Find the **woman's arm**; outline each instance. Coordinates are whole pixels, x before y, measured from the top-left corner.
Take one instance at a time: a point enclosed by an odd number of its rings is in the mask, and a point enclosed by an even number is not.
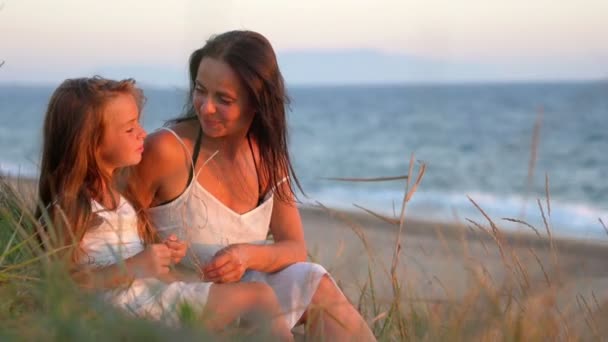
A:
[[[295,202],[293,199],[288,203],[275,196],[270,226],[270,230],[273,236],[274,243],[267,245],[247,245],[246,250],[249,268],[265,272],[275,272],[291,264],[307,260],[307,254],[301,218]],[[286,182],[284,186],[288,186]]]
[[[214,282],[232,282],[239,281],[246,270],[251,269],[270,273],[278,271],[294,263],[306,260],[307,255],[301,219],[295,202],[292,197],[290,202],[284,202],[275,195],[273,206],[270,229],[275,242],[267,245],[245,244],[237,244],[231,245],[218,252],[211,262],[203,268],[203,273],[206,280]],[[280,186],[289,186],[286,182]]]

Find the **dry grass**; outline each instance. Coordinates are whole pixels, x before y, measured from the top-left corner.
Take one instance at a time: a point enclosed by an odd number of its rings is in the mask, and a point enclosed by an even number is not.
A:
[[[366,235],[366,229],[349,215],[318,205],[325,211],[344,222],[360,240],[367,253],[367,277],[352,300],[372,328],[379,340],[515,341],[558,340],[571,341],[600,339],[608,333],[605,324],[608,320],[608,303],[594,292],[584,293],[564,280],[563,274],[572,266],[560,260],[560,252],[548,218],[551,214],[548,176],[545,177],[546,194],[545,205],[537,198],[537,203],[544,226],[544,232],[519,218],[504,218],[500,220],[522,224],[532,231],[535,241],[525,248],[515,247],[516,241],[473,198],[469,199],[486,221],[482,223],[466,218],[469,224],[456,233],[437,228],[434,234],[447,256],[464,260],[464,267],[460,276],[467,284],[466,292],[458,293],[453,285],[427,269],[421,278],[409,278],[405,282],[403,275],[409,272],[403,258],[423,258],[437,252],[421,249],[404,254],[403,246],[408,237],[407,205],[421,185],[426,169],[425,163],[416,163],[412,154],[407,175],[403,176],[368,179],[339,179],[343,181],[406,181],[399,217],[389,217],[360,206],[361,210],[394,229],[394,241],[389,262],[379,257]],[[184,326],[177,328],[126,316],[76,289],[63,269],[53,262],[56,251],[44,252],[38,245],[35,234],[38,227],[28,203],[3,180],[0,184],[0,292],[5,300],[0,306],[0,338],[35,339],[83,339],[93,336],[100,339],[129,339],[146,337],[154,340],[206,338],[210,337],[195,324],[191,312],[183,312]],[[440,294],[434,297],[413,290],[421,287],[419,282],[433,283],[439,288]],[[499,277],[483,258],[496,254],[501,259]],[[253,338],[249,336],[229,334],[231,339]],[[484,247],[481,253],[470,250],[475,245]],[[454,239],[460,242],[459,248],[454,247]],[[603,220],[599,219],[600,224],[608,232]]]

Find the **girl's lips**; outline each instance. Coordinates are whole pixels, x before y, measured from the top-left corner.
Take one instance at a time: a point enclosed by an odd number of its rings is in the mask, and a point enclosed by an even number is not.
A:
[[[136,152],[143,153],[144,149],[144,147],[142,146],[136,150],[138,151]]]

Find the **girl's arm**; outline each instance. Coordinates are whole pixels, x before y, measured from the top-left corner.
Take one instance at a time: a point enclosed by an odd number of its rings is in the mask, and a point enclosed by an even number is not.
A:
[[[170,281],[169,266],[172,262],[172,254],[170,248],[165,244],[153,244],[148,246],[141,252],[130,258],[125,259],[124,262],[102,267],[82,266],[73,271],[71,275],[75,282],[81,286],[88,289],[110,289],[118,287],[122,285],[127,285],[136,278],[141,278],[152,277]]]

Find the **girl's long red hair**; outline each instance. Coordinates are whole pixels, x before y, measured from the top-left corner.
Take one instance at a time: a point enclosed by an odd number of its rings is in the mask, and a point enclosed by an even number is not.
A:
[[[116,81],[98,77],[67,79],[55,90],[50,99],[44,121],[42,157],[38,188],[39,200],[38,216],[45,227],[47,236],[56,238],[54,242],[64,246],[69,245],[77,246],[87,229],[95,224],[91,208],[91,200],[101,195],[105,188],[118,189],[121,170],[112,175],[104,174],[100,168],[97,150],[106,128],[104,110],[108,100],[120,94],[128,94],[134,97],[140,111],[145,99],[142,92],[131,79]],[[138,230],[141,238],[146,242],[154,240],[145,212],[137,209],[139,218]],[[76,261],[78,249],[76,248],[71,256],[72,261]],[[125,196],[129,201],[136,197],[127,192]]]

